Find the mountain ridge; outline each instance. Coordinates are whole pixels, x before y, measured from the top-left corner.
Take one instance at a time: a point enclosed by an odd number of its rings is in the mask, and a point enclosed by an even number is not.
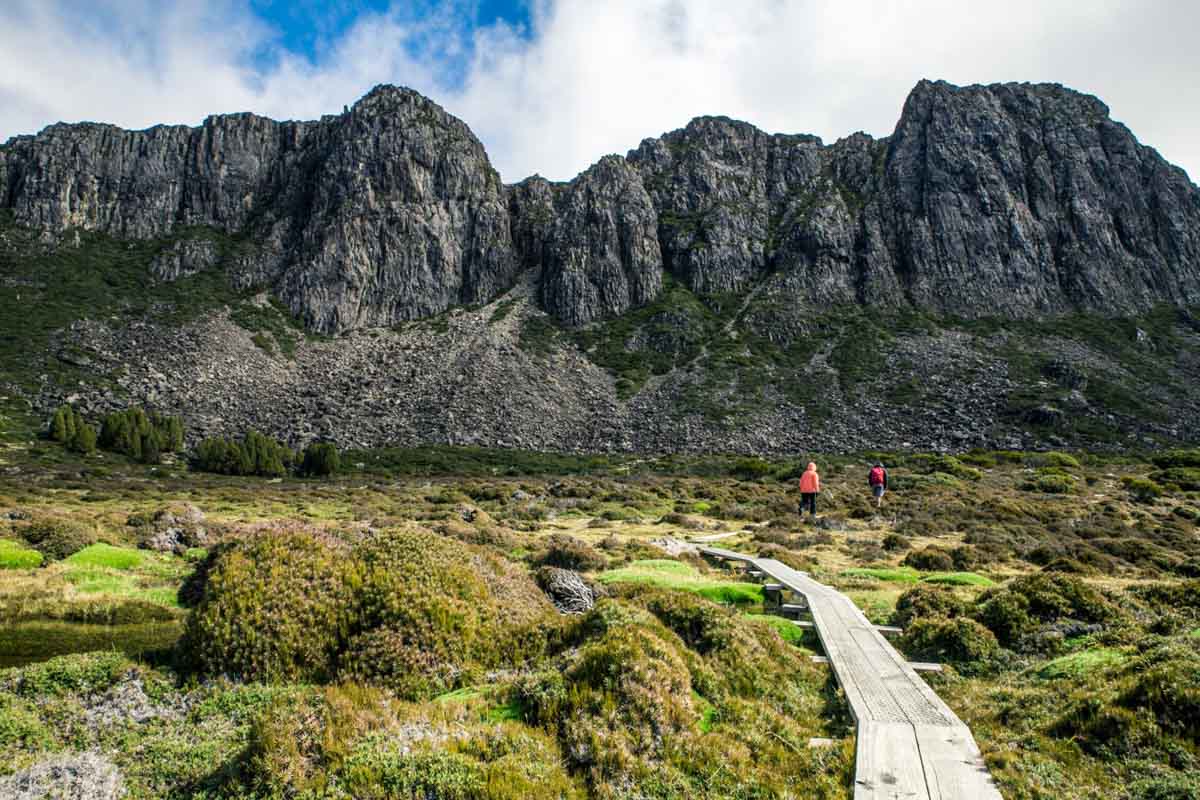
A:
[[[184,414],[195,436],[257,427],[293,441],[328,438],[354,446],[448,442],[549,449],[786,451],[807,448],[1033,446],[1043,443],[1194,440],[1200,409],[1188,387],[1200,379],[1200,189],[1108,115],[1102,101],[1047,83],[966,87],[923,81],[910,94],[892,136],[848,135],[829,145],[806,134],[768,134],[745,122],[708,115],[594,164],[567,183],[534,176],[505,186],[467,125],[411,89],[378,86],[343,114],[281,123],[251,114],[213,115],[197,127],[163,126],[132,132],[97,124],[57,125],[0,146],[0,294],[27,313],[0,326],[4,385],[40,413],[68,398],[95,412],[136,401]]]
[[[1200,296],[1200,189],[1110,117],[1102,101],[1053,84],[1000,84],[964,87],[922,80],[909,94],[893,135],[879,139],[854,133],[830,145],[805,134],[768,134],[747,123],[716,116],[699,117],[622,155],[608,155],[572,179],[530,194],[537,177],[504,186],[470,127],[413,90],[378,85],[342,114],[301,122],[276,122],[253,114],[211,115],[199,127],[159,126],[136,132],[98,124],[56,125],[0,146],[1,205],[14,211],[17,222],[57,234],[76,228],[141,239],[167,234],[181,225],[207,225],[254,240],[257,252],[224,266],[235,284],[268,287],[314,330],[328,333],[431,316],[456,305],[489,301],[513,286],[520,270],[542,268],[543,309],[572,326],[612,317],[653,300],[667,272],[701,294],[741,291],[772,273],[783,273],[780,288],[802,304],[897,305],[974,316],[979,308],[1014,317],[1078,310],[1141,312],[1161,301],[1187,306]]]

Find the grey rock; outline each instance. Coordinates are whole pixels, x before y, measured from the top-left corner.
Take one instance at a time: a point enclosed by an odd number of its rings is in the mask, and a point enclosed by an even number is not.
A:
[[[248,114],[209,117],[200,127],[159,126],[143,131],[127,131],[105,124],[52,125],[35,136],[16,137],[0,148],[0,205],[11,209],[17,221],[58,236],[70,230],[95,230],[119,237],[164,240],[163,250],[153,263],[156,276],[167,281],[220,263],[236,286],[268,286],[315,331],[333,332],[366,325],[383,325],[435,314],[453,305],[479,303],[510,287],[515,274],[508,215],[501,184],[480,143],[463,123],[412,90],[381,85],[343,114],[311,122],[278,122]],[[216,240],[204,233],[192,242],[189,226],[206,226],[221,234],[239,234],[240,242]]]
[[[177,719],[181,714],[181,707],[155,702],[146,694],[144,683],[136,670],[131,670],[105,692],[84,702],[84,721],[93,728],[104,728],[124,724],[143,724],[156,719]]]
[[[557,197],[555,223],[546,246],[541,285],[542,307],[570,326],[619,315],[654,299],[662,288],[662,259],[659,247],[657,214],[637,172],[622,158],[610,155],[583,173]]]
[[[211,542],[208,530],[205,525],[205,516],[200,509],[190,504],[185,504],[168,507],[157,512],[148,519],[144,517],[131,517],[129,524],[138,528],[138,547],[160,552],[170,552],[180,555],[184,554],[188,549],[208,546]]]
[[[124,783],[118,768],[101,753],[89,752],[60,754],[6,777],[0,777],[0,796],[9,800],[116,800],[124,796]]]
[[[538,584],[562,614],[583,614],[590,610],[595,604],[598,594],[597,589],[575,571],[549,566],[539,568],[535,577]]]

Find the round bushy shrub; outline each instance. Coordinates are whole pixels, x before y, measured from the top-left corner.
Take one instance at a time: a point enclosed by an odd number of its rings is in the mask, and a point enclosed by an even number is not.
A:
[[[527,574],[498,556],[425,531],[383,531],[357,547],[353,558],[360,568],[355,630],[341,658],[341,674],[388,686],[405,698],[423,698],[451,689],[490,669],[538,655],[544,647],[538,622],[553,610],[548,601]]]
[[[1156,482],[1147,478],[1126,476],[1122,480],[1123,485],[1136,502],[1145,504],[1152,503],[1163,494],[1163,488]]]
[[[1055,470],[1059,468],[1041,468],[1037,475],[1025,482],[1021,487],[1027,491],[1038,492],[1046,494],[1069,494],[1075,491],[1077,480],[1071,475],[1050,470]]]
[[[189,661],[202,671],[267,682],[328,681],[335,676],[337,659],[355,622],[357,567],[347,556],[347,549],[335,540],[302,530],[265,531],[220,553],[206,571],[206,581],[197,604],[189,618],[181,646]]]
[[[1200,641],[1183,644],[1165,645],[1148,652],[1128,665],[1126,671],[1134,676],[1134,683],[1118,698],[1121,704],[1132,709],[1145,709],[1153,713],[1160,727],[1165,730],[1196,742],[1200,742]]]
[[[918,618],[905,631],[902,646],[909,655],[920,659],[956,663],[978,662],[995,655],[1000,648],[995,636],[990,630],[974,620],[962,616],[954,619],[938,618]]]
[[[635,759],[660,753],[663,739],[689,731],[699,717],[693,705],[691,675],[679,648],[670,641],[670,634],[645,624],[610,625],[599,635],[584,642],[564,669],[565,696],[558,712],[567,757],[579,767],[589,768],[595,777],[626,773]]]
[[[1013,646],[1020,638],[1033,631],[1036,626],[1028,613],[1029,603],[1025,596],[1012,592],[1003,590],[989,596],[978,606],[975,615],[978,620],[994,633],[998,640],[1006,646]]]
[[[332,536],[303,530],[270,531],[216,552],[207,565],[203,588],[191,587],[190,595],[200,595],[181,645],[193,664],[203,671],[265,681],[324,681],[353,678],[390,687],[406,698],[422,699],[480,677],[483,670],[515,664],[544,651],[544,619],[553,609],[527,573],[496,555],[425,531],[379,531],[352,547]]]
[[[537,566],[550,566],[577,571],[589,571],[604,568],[607,564],[607,559],[592,546],[581,540],[566,534],[555,533],[545,539],[543,548],[536,558]]]
[[[48,561],[62,560],[95,543],[97,539],[95,532],[88,526],[70,519],[58,517],[39,517],[30,522],[20,533]]]
[[[1044,622],[1053,622],[1063,618],[1090,622],[1103,622],[1109,619],[1115,610],[1096,589],[1074,576],[1062,573],[1032,573],[1013,580],[1005,589],[1022,596],[1027,600],[1030,615]]]
[[[913,619],[933,617],[954,618],[965,613],[965,604],[950,587],[929,584],[917,584],[903,593],[898,599],[893,617],[894,624],[906,627]]]
[[[911,546],[911,541],[906,537],[897,533],[889,533],[882,539],[882,546],[884,550],[891,552],[898,552],[906,550]]]
[[[921,550],[909,552],[902,563],[907,566],[924,571],[948,571],[954,569],[954,559],[951,553],[943,549],[935,547],[927,547]]]

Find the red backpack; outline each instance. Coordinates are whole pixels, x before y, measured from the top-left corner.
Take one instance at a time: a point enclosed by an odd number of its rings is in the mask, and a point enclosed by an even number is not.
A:
[[[883,468],[876,466],[871,469],[868,477],[869,485],[874,486],[884,485],[885,475]]]

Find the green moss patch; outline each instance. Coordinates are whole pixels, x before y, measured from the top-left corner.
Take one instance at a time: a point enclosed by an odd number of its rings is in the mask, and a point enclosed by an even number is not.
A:
[[[849,577],[865,577],[887,582],[908,583],[916,583],[921,582],[954,585],[993,586],[995,582],[984,576],[971,572],[937,572],[925,575],[914,569],[906,567],[897,568],[853,568],[842,571],[841,575]]]
[[[1045,679],[1054,679],[1083,676],[1123,664],[1129,658],[1119,650],[1108,648],[1096,648],[1062,656],[1046,663],[1037,670],[1038,676]]]
[[[596,578],[603,583],[633,583],[687,591],[700,595],[716,602],[739,605],[748,605],[762,602],[762,588],[757,584],[745,582],[725,581],[701,575],[696,568],[682,562],[665,559],[652,559],[632,562],[629,566],[600,573]]]
[[[840,574],[849,577],[867,577],[882,581],[909,583],[915,583],[921,580],[920,574],[914,569],[900,567],[902,568],[853,568],[845,570]]]
[[[951,585],[963,585],[989,587],[995,585],[994,581],[987,577],[973,572],[949,572],[947,573],[933,573],[922,578],[922,582]]]
[[[132,569],[141,565],[145,558],[145,554],[135,549],[119,547],[102,543],[98,543],[89,546],[77,552],[66,559],[66,563],[75,566],[91,566],[124,571]]]
[[[42,564],[43,558],[42,554],[19,543],[9,540],[0,540],[0,569],[30,569],[38,567]]]

